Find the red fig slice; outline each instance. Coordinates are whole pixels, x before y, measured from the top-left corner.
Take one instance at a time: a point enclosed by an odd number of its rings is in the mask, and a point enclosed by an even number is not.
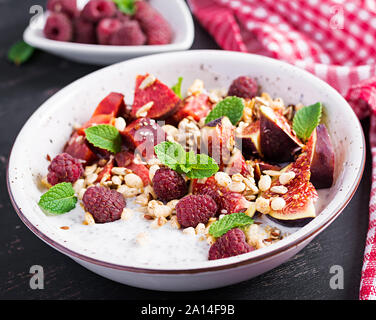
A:
[[[74,132],[66,144],[63,151],[71,155],[72,157],[86,161],[86,165],[91,163],[97,159],[97,155],[91,150],[84,136],[80,135],[76,132]]]
[[[230,161],[231,157],[231,152],[235,144],[234,127],[228,117],[225,116],[209,122],[205,127],[201,128],[201,150],[206,153],[210,156],[220,165],[228,165]]]
[[[230,176],[239,173],[245,177],[249,175],[250,173],[248,166],[241,151],[238,149],[234,149],[228,165],[224,167],[225,168],[220,170],[223,171],[230,175]]]
[[[180,98],[166,85],[156,79],[149,84],[145,84],[143,80],[148,81],[147,77],[150,76],[147,74],[142,76],[141,75],[137,76],[136,81],[136,85],[131,115],[134,119],[138,117],[137,111],[147,104],[153,101],[153,104],[150,109],[146,111],[146,115],[141,115],[153,119],[165,119],[175,113],[178,107],[180,102]]]
[[[127,145],[130,149],[135,150],[135,154],[140,154],[143,158],[147,159],[154,156],[154,146],[166,140],[166,134],[164,130],[159,126],[155,120],[147,118],[140,118],[130,123],[120,134],[122,135],[123,139]]]
[[[248,158],[253,157],[258,157],[262,156],[261,150],[260,139],[260,121],[258,120],[254,122],[243,128],[237,128],[235,135],[235,139],[237,147],[243,152],[244,156]]]
[[[174,124],[178,123],[183,119],[189,116],[191,116],[195,121],[199,121],[207,116],[211,109],[212,105],[207,95],[203,93],[196,96],[190,96],[184,99],[181,104],[178,111],[171,117],[171,121],[167,121]]]
[[[297,153],[302,149],[303,145],[299,140],[292,130],[287,120],[280,114],[275,112],[270,107],[264,106],[260,106],[260,141],[262,154],[266,160],[270,160],[278,162],[283,162],[292,161]]]
[[[277,211],[272,209],[269,213],[270,216],[276,219],[285,221],[290,220],[297,220],[309,218],[314,218],[316,215],[314,204],[318,197],[317,191],[310,181],[310,165],[313,146],[314,142],[312,137],[304,148],[304,152],[299,156],[295,162],[290,164],[280,171],[285,172],[291,171],[295,173],[295,177],[291,181],[284,185],[288,191],[284,194],[279,194],[272,191],[272,187],[281,186],[281,184],[278,177],[273,178],[272,184],[270,189],[262,194],[261,196],[268,199],[279,196],[284,199],[286,203],[282,210]]]
[[[316,135],[316,141],[313,154],[311,165],[311,181],[317,189],[325,188],[329,188],[333,185],[335,159],[333,147],[326,126],[320,123],[313,134]]]
[[[121,114],[125,110],[124,95],[119,93],[113,92],[112,92],[106,96],[99,104],[94,112],[92,116],[100,115],[105,114],[110,114],[115,117],[116,117]]]
[[[115,155],[115,159],[117,166],[122,167],[124,167],[130,169],[130,170],[141,178],[144,184],[144,186],[146,186],[150,183],[149,174],[149,169],[144,165],[140,163],[139,164],[134,162],[134,154],[131,152],[127,151],[123,151],[121,152],[120,152]]]
[[[235,192],[230,191],[228,188],[218,185],[213,175],[212,177],[208,178],[202,183],[202,181],[196,179],[192,181],[192,194],[206,194],[212,197],[216,203],[218,207],[217,214],[228,214],[236,212],[243,212],[247,210],[249,203],[242,194]]]

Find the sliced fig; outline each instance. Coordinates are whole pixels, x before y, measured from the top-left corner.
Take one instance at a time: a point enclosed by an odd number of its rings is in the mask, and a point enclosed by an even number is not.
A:
[[[237,147],[243,152],[244,156],[248,158],[253,157],[258,157],[262,156],[260,142],[260,121],[258,120],[254,122],[243,128],[237,128],[235,135],[235,139]]]
[[[244,176],[246,177],[246,176],[250,175],[250,170],[249,172],[248,166],[242,153],[239,149],[234,149],[228,165],[223,168],[222,170],[231,176],[232,175],[239,173]]]
[[[310,181],[310,164],[312,155],[313,139],[311,139],[304,148],[304,152],[300,155],[295,162],[290,164],[280,171],[285,172],[291,171],[294,172],[295,176],[290,182],[282,186],[278,177],[273,178],[271,188],[267,191],[262,193],[261,196],[267,199],[270,199],[276,197],[280,197],[284,199],[286,203],[282,210],[275,210],[271,209],[269,213],[270,216],[276,219],[285,221],[306,219],[309,218],[314,218],[316,215],[314,204],[318,197],[317,191]],[[283,194],[278,193],[274,191],[273,187],[282,187],[280,186],[287,188],[287,192]]]
[[[201,148],[202,152],[206,153],[210,156],[220,165],[228,165],[230,161],[231,157],[231,151],[233,150],[235,142],[234,127],[228,117],[225,116],[212,121],[205,125],[201,130]]]
[[[206,194],[212,197],[216,203],[218,207],[217,214],[228,214],[236,212],[242,212],[246,211],[249,206],[249,202],[245,199],[243,195],[239,193],[230,191],[228,188],[220,186],[215,180],[214,176],[213,176],[203,181],[196,179],[192,181],[192,194]]]
[[[139,118],[130,123],[120,134],[122,135],[124,141],[130,149],[134,150],[135,154],[139,154],[142,158],[148,159],[154,156],[154,146],[166,140],[166,134],[164,130],[159,126],[155,120],[147,118]]]
[[[96,154],[92,151],[84,137],[76,132],[74,132],[66,144],[63,151],[71,155],[72,157],[83,160],[88,164],[92,163],[94,161],[98,158]]]
[[[153,80],[151,79],[150,84],[143,82],[146,81],[147,83],[150,76],[149,74],[137,76],[136,80],[136,84],[133,104],[131,114],[132,118],[137,118],[140,116],[137,113],[142,107],[151,102],[153,103],[150,109],[146,110],[146,115],[141,114],[141,116],[150,118],[155,119],[160,119],[162,120],[167,118],[176,112],[180,102],[180,98],[174,93],[174,91],[164,84],[157,79]]]
[[[267,163],[260,160],[254,160],[251,165],[253,166],[254,172],[254,177],[256,181],[259,181],[260,178],[263,173],[263,171],[268,170],[279,171],[283,168],[282,167],[272,164]]]
[[[125,110],[124,95],[120,93],[112,92],[106,96],[99,104],[94,112],[92,116],[107,114],[111,114],[112,116],[116,117],[122,114]]]
[[[144,164],[140,163],[136,163],[134,162],[134,158],[135,158],[133,153],[128,151],[121,151],[115,155],[115,160],[118,167],[123,167],[127,168],[137,175],[141,178],[144,184],[144,186],[146,186],[150,183],[149,174],[149,170]]]
[[[212,107],[212,103],[210,102],[209,98],[206,94],[202,93],[196,96],[190,96],[184,99],[181,103],[177,112],[171,117],[171,121],[168,122],[176,124],[180,122],[183,119],[189,116],[193,118],[197,122],[206,117],[210,111]]]
[[[104,178],[104,181],[108,181],[111,177],[111,171],[114,166],[114,162],[113,158],[111,158],[102,169],[99,173],[97,178],[96,182],[101,182]]]
[[[325,188],[329,188],[332,186],[334,177],[334,169],[335,161],[334,150],[326,127],[322,124],[319,124],[313,134],[316,135],[315,143],[311,165],[311,181],[317,189]]]
[[[272,108],[265,106],[260,106],[260,142],[262,154],[266,160],[271,160],[277,162],[283,162],[292,161],[297,153],[302,149],[303,145],[294,133],[285,117],[277,112],[274,112]]]

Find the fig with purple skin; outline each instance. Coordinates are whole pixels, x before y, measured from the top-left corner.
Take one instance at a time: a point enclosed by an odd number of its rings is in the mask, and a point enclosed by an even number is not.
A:
[[[335,159],[333,147],[326,127],[322,124],[319,124],[313,134],[315,137],[315,142],[311,165],[311,181],[314,186],[318,189],[325,188],[329,188],[333,185]]]
[[[140,154],[144,158],[148,159],[154,156],[154,146],[166,140],[166,134],[164,130],[159,126],[155,120],[147,118],[138,118],[126,126],[124,130],[120,132],[126,145],[132,150],[134,150],[135,154]]]
[[[268,215],[286,225],[295,226],[307,223],[317,216],[314,204],[318,197],[317,191],[310,181],[311,174],[310,171],[310,166],[315,139],[312,135],[304,148],[304,149],[295,162],[290,164],[281,170],[282,173],[293,172],[294,174],[292,179],[286,183],[282,185],[280,177],[273,177],[270,189],[262,193],[261,196],[266,199],[271,199],[275,197],[282,198],[285,204],[281,209],[275,210],[272,205]]]
[[[292,161],[297,153],[302,149],[303,145],[292,130],[288,122],[284,116],[276,112],[272,108],[265,106],[260,106],[260,144],[262,153],[265,159],[277,162],[283,162]]]
[[[228,117],[224,116],[206,124],[201,130],[201,150],[206,153],[210,156],[220,165],[228,165],[231,157],[231,152],[234,146],[235,142],[235,132],[234,127]]]
[[[235,139],[237,147],[242,150],[243,154],[248,158],[253,157],[261,157],[260,134],[260,121],[258,120],[251,123],[247,126],[236,130]]]
[[[248,166],[242,153],[239,149],[234,149],[228,165],[224,167],[223,171],[230,175],[230,176],[239,173],[244,176],[246,177],[246,176],[250,175],[250,170],[249,172]]]

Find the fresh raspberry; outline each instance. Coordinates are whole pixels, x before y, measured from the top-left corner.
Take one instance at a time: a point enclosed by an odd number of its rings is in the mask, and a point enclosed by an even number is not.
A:
[[[77,43],[94,44],[97,42],[96,35],[95,24],[92,22],[88,21],[80,16],[79,18],[75,19],[74,23],[75,35],[75,40]]]
[[[154,190],[159,199],[163,201],[169,201],[175,199],[179,199],[183,197],[187,192],[187,187],[186,183],[184,179],[180,174],[173,170],[168,168],[161,168],[156,171],[152,181]]]
[[[82,17],[89,21],[96,22],[104,18],[108,18],[114,16],[117,10],[116,7],[115,3],[113,1],[103,0],[90,0],[85,6],[82,11]]]
[[[111,36],[115,33],[121,28],[122,24],[122,23],[119,19],[111,18],[106,18],[101,20],[97,26],[96,31],[98,42],[100,44],[104,45],[108,45],[110,40]]]
[[[73,29],[72,24],[69,18],[65,14],[61,13],[51,13],[48,18],[45,25],[44,29],[44,33],[47,38],[52,40],[63,41],[71,41],[73,36]]]
[[[50,12],[62,13],[66,14],[68,17],[73,18],[78,16],[79,12],[77,8],[77,0],[49,0],[47,3],[47,10],[52,11]]]
[[[49,183],[52,185],[63,182],[69,182],[74,183],[83,173],[83,166],[79,160],[66,153],[62,153],[55,157],[50,164],[48,168],[48,174],[47,178]]]
[[[219,238],[217,240],[210,248],[209,253],[209,260],[212,260],[226,258],[246,253],[255,250],[247,244],[245,236],[243,232],[239,228],[235,228],[230,230]]]
[[[142,31],[140,27],[138,22],[133,20],[131,21],[124,21],[122,25],[110,38],[110,44],[113,45],[141,45],[145,44],[146,40],[146,36],[145,35]]]
[[[113,189],[109,189],[101,186],[95,186],[87,189],[84,195],[82,200],[86,211],[91,213],[96,223],[102,223],[111,222],[120,219],[122,212],[126,205],[126,202],[124,198],[120,193]]]
[[[228,96],[234,96],[251,99],[252,98],[257,95],[258,87],[256,80],[252,78],[245,76],[241,76],[233,80],[233,81],[228,91]]]
[[[200,223],[207,223],[211,217],[215,216],[217,210],[217,206],[214,200],[210,196],[206,195],[188,195],[181,199],[176,206],[176,213],[179,224],[185,228],[190,227],[196,227]]]
[[[115,14],[114,18],[118,19],[122,22],[128,21],[131,20],[131,16],[124,13],[119,10],[117,10]]]
[[[152,45],[159,45],[171,43],[173,35],[172,30],[169,24],[163,17],[159,12],[152,7],[147,2],[143,1],[136,1],[136,8],[135,19],[139,21],[142,29],[145,33],[147,37],[147,44]]]

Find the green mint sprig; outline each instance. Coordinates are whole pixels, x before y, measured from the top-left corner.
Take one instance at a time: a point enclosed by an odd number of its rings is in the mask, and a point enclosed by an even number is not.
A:
[[[244,103],[242,99],[238,97],[231,96],[224,99],[217,104],[211,111],[208,115],[205,120],[205,124],[209,123],[209,122],[219,118],[223,116],[227,116],[230,120],[233,125],[236,125],[242,117],[244,108]]]
[[[105,124],[99,124],[101,125],[92,126],[85,129],[86,138],[90,143],[96,147],[107,150],[113,153],[118,153],[121,149],[121,137],[119,131],[113,126]]]
[[[177,96],[181,99],[182,99],[181,87],[183,79],[183,77],[179,77],[178,80],[178,81],[175,85],[174,84],[171,88]]]
[[[20,41],[16,43],[9,49],[8,54],[8,59],[12,62],[17,65],[20,65],[30,59],[35,50],[34,48],[23,41]]]
[[[314,130],[320,122],[322,113],[322,105],[320,101],[310,106],[306,106],[297,111],[293,119],[293,129],[299,138],[304,141],[308,140]]]
[[[217,238],[223,235],[233,228],[241,227],[253,224],[254,220],[243,212],[236,212],[238,213],[234,213],[226,215],[212,224],[209,229],[209,233],[214,237]]]
[[[219,170],[218,164],[210,157],[204,154],[196,154],[191,151],[186,153],[184,149],[180,144],[172,142],[166,141],[161,143],[154,147],[155,152],[158,158],[163,164],[179,173],[184,173],[188,177],[192,179],[199,179],[207,177],[210,177],[214,174]]]
[[[134,15],[136,11],[136,9],[135,4],[136,0],[113,0],[113,1],[117,6],[118,10],[128,15]]]
[[[41,196],[38,205],[44,210],[46,214],[62,214],[70,211],[75,208],[77,202],[77,198],[74,194],[74,190],[71,183],[64,182],[55,185],[52,187],[45,193]]]

